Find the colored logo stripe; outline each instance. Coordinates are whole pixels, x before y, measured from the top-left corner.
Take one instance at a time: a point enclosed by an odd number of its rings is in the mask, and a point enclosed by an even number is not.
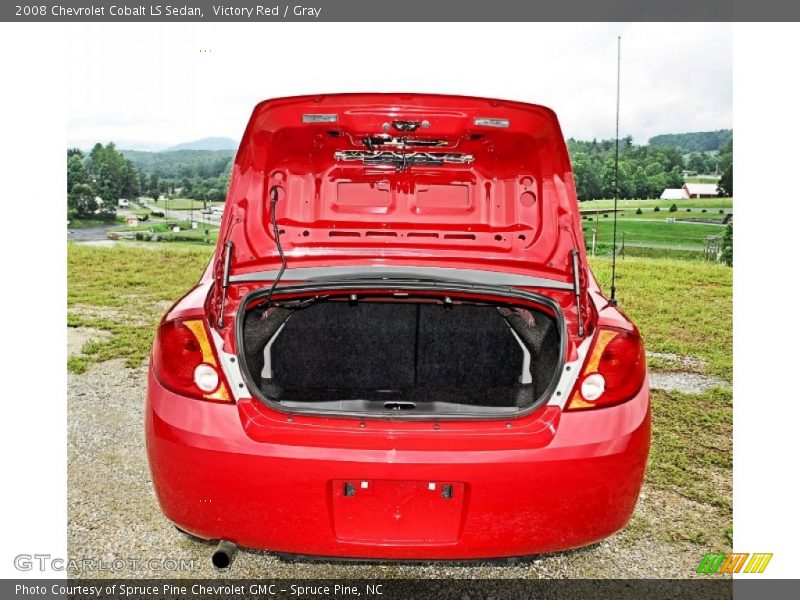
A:
[[[718,553],[709,553],[705,554],[696,571],[697,573],[710,574],[731,574],[741,572],[744,566],[744,573],[763,573],[774,554],[770,553],[732,553],[728,555],[724,553],[720,552]]]
[[[746,573],[763,573],[767,565],[770,561],[773,555],[772,553],[763,553],[761,554],[753,554],[744,571]]]

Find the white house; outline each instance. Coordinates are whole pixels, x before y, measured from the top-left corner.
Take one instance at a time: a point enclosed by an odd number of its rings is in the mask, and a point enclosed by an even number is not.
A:
[[[685,183],[683,187],[687,195],[686,197],[693,198],[714,198],[718,197],[717,184],[715,183]]]
[[[659,199],[670,200],[674,200],[685,199],[689,198],[687,191],[683,188],[665,188],[661,195]]]
[[[119,198],[118,201],[118,207],[123,208],[125,208],[129,206],[129,200],[125,198]]]

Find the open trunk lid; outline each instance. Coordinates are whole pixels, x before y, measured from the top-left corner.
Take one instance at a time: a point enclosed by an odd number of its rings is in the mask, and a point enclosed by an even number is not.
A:
[[[407,94],[342,94],[266,100],[254,109],[235,160],[213,268],[212,316],[221,328],[225,314],[233,314],[244,292],[274,282],[281,264],[277,235],[287,263],[281,284],[326,280],[418,280],[539,289],[561,305],[570,336],[581,338],[591,330],[592,315],[586,292],[589,277],[573,178],[565,144],[555,113],[544,107],[516,102],[453,96]],[[232,297],[226,293],[227,284],[240,287]]]
[[[226,241],[234,242],[230,274],[254,273],[278,266],[279,258],[271,225],[270,190],[278,194],[276,217],[289,268],[341,265],[441,266],[541,276],[564,282],[572,282],[572,250],[578,249],[581,268],[585,260],[573,179],[564,140],[555,114],[547,108],[522,103],[465,97],[409,94],[344,94],[267,100],[255,108],[236,156],[217,253],[223,258]]]

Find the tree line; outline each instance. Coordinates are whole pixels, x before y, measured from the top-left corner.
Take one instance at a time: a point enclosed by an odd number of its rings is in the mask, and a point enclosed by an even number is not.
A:
[[[109,220],[113,220],[116,214],[116,205],[119,198],[129,198],[135,195],[140,186],[140,173],[131,162],[123,157],[116,149],[112,142],[104,146],[98,142],[87,155],[79,149],[74,148],[67,150],[67,205],[69,218]]]
[[[142,185],[143,193],[157,197],[160,194],[173,195],[201,200],[220,201],[225,200],[234,154],[234,150],[195,150],[186,149],[163,152],[151,152],[127,150],[122,151],[123,155],[148,177],[147,183]]]
[[[670,146],[634,145],[630,135],[620,140],[620,151],[619,170],[617,177],[620,198],[629,199],[658,198],[665,188],[681,188],[684,183],[684,171],[693,171],[702,175],[716,171],[729,176],[729,183],[721,193],[732,197],[732,140],[713,155],[702,154],[700,159],[694,159],[695,155],[684,156],[677,148]],[[581,141],[569,139],[567,143],[571,158],[579,200],[594,200],[614,197],[615,185],[615,139],[603,140]]]
[[[162,152],[119,151],[112,142],[105,145],[98,143],[87,153],[75,148],[67,150],[67,174],[68,214],[70,218],[87,219],[91,218],[112,220],[116,213],[116,205],[119,198],[158,197],[162,194],[211,201],[223,201],[226,197],[234,151],[226,150],[185,150]],[[620,139],[620,157],[618,178],[619,196],[623,198],[658,198],[666,187],[682,187],[686,170],[699,173],[722,173],[719,185],[721,195],[733,196],[733,146],[731,137],[715,152],[682,153],[679,148],[652,144],[641,146],[633,144],[632,137]],[[614,197],[615,177],[615,140],[580,141],[569,138],[568,143],[579,200],[590,200]]]
[[[682,154],[703,153],[714,152],[718,151],[731,142],[733,135],[732,130],[728,129],[714,131],[682,133],[678,134],[665,134],[654,136],[648,141],[648,145],[658,147],[673,147],[678,149]]]
[[[83,219],[114,220],[119,198],[157,197],[161,195],[174,195],[203,200],[224,201],[227,192],[232,156],[230,151],[197,151],[187,150],[164,153],[165,158],[143,159],[141,155],[151,155],[155,153],[119,151],[112,141],[105,145],[98,143],[87,153],[77,148],[67,149],[67,199],[68,219]]]

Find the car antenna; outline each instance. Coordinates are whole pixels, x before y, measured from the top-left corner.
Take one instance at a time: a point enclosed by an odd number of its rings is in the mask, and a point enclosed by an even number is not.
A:
[[[620,107],[620,76],[621,54],[621,36],[618,36],[617,41],[617,78],[616,101],[616,119],[615,142],[614,186],[614,199],[613,210],[614,214],[612,242],[612,269],[610,295],[610,304],[616,305],[616,253],[617,231],[617,208],[619,192],[618,180],[619,168],[619,129]]]

